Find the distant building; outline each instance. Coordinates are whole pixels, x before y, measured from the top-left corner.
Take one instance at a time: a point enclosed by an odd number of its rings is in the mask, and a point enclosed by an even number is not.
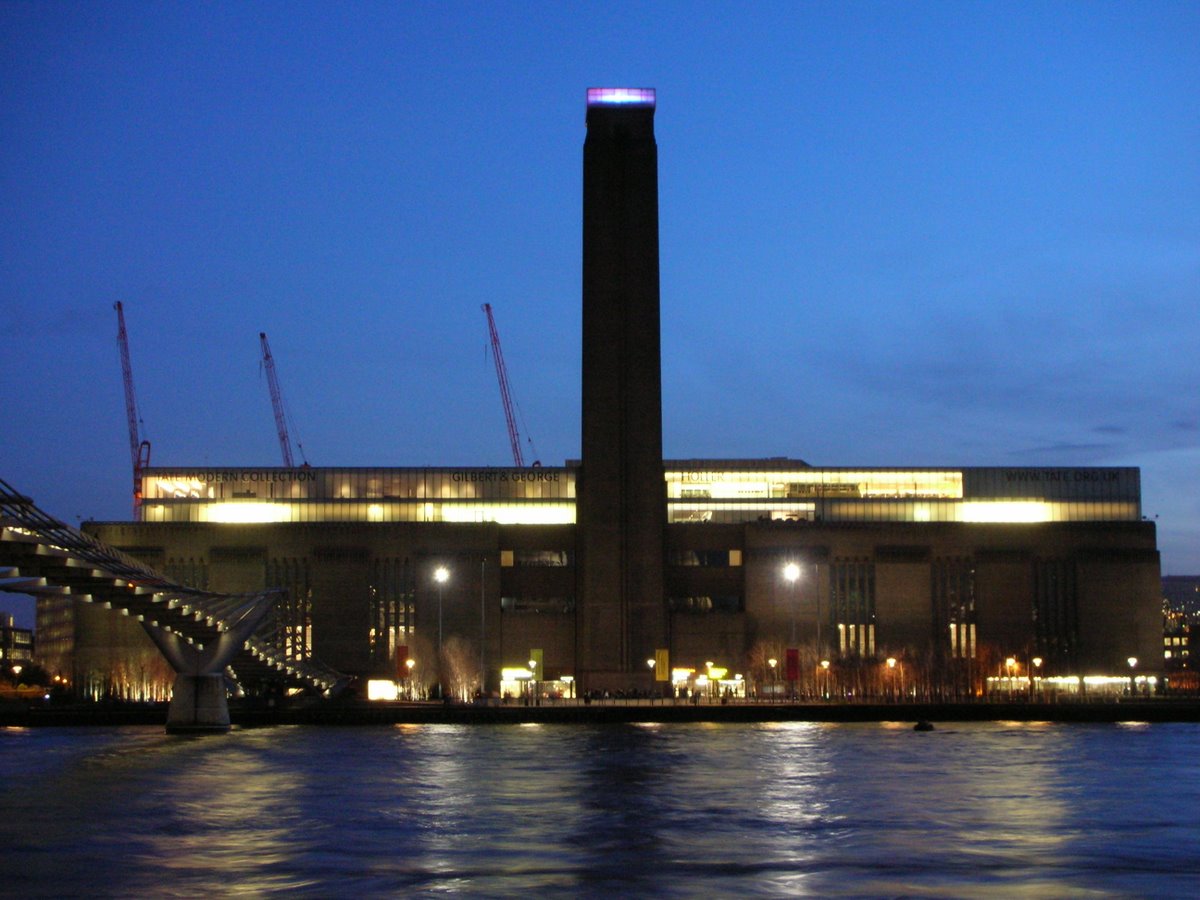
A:
[[[1189,615],[1200,615],[1200,576],[1162,576],[1162,593],[1165,603],[1173,610],[1185,613]]]
[[[1200,673],[1194,663],[1193,636],[1200,625],[1200,576],[1163,576],[1162,583],[1164,625],[1163,648],[1165,669],[1172,675],[1171,682],[1174,687],[1194,690],[1200,687]]]
[[[11,673],[14,665],[20,666],[31,663],[34,658],[34,633],[32,629],[16,627],[14,617],[4,612],[0,612],[0,672]]]
[[[511,693],[535,682],[555,692],[779,692],[859,695],[888,690],[944,695],[976,694],[990,678],[1048,677],[1098,674],[1129,675],[1131,658],[1145,675],[1162,671],[1162,611],[1155,525],[1142,517],[1139,471],[1131,468],[814,467],[796,458],[662,460],[656,163],[653,90],[589,90],[584,165],[583,371],[581,461],[554,468],[159,468],[144,471],[140,523],[88,523],[87,530],[184,584],[231,592],[286,586],[289,595],[272,624],[293,647],[347,673],[429,684],[440,644],[453,684]],[[133,624],[104,610],[69,612],[70,602],[46,600],[39,611],[56,624],[55,658],[95,666],[106,645],[139,639]]]

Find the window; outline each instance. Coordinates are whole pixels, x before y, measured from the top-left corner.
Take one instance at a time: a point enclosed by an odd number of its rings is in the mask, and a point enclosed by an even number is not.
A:
[[[514,564],[519,567],[563,567],[571,565],[571,552],[566,550],[518,550],[513,552]]]
[[[501,611],[506,614],[527,615],[562,615],[573,614],[575,610],[575,601],[573,597],[546,597],[524,596],[520,597],[509,596],[501,598]]]
[[[741,611],[743,606],[741,597],[734,595],[713,596],[709,595],[673,597],[668,598],[668,606],[672,612],[692,614],[723,613],[736,613]]]
[[[968,559],[949,558],[935,560],[932,570],[932,602],[937,633],[936,645],[945,649],[948,641],[949,657],[953,659],[973,659],[976,654],[976,634],[974,580],[975,572],[972,562]]]
[[[681,566],[721,567],[741,565],[741,550],[685,550],[677,549],[668,551],[667,558],[667,564]]]
[[[831,604],[829,624],[836,625],[839,641],[839,651],[844,655],[872,656],[875,652],[875,579],[874,564],[867,560],[847,560],[836,561],[831,567]]]
[[[1034,565],[1035,579],[1034,604],[1033,614],[1038,651],[1052,663],[1062,666],[1073,666],[1078,633],[1077,590],[1075,566],[1070,560],[1037,560]]]

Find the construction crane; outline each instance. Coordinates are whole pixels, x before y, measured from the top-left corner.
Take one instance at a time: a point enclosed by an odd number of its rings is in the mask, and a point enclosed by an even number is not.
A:
[[[516,419],[514,413],[514,404],[511,397],[507,374],[498,333],[490,304],[484,303],[481,308],[487,316],[493,360],[495,365],[514,463],[518,467],[525,466]],[[540,461],[534,460],[532,466],[540,466]]]
[[[119,301],[114,304],[118,320],[118,343],[120,351],[124,388],[133,477],[133,515],[135,520],[139,519],[142,496],[142,471],[150,465],[151,443],[140,436],[140,417],[138,413],[131,366],[127,332],[123,312],[123,304]]]
[[[291,446],[287,417],[277,376],[273,357],[271,353],[266,334],[259,332],[262,354],[262,365],[266,373],[275,420],[284,466],[290,468],[295,467]],[[304,467],[308,466],[301,443],[297,440],[297,447],[300,452]]]

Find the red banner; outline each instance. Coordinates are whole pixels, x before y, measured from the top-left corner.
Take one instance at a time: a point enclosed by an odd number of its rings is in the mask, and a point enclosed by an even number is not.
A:
[[[798,681],[799,677],[799,653],[798,648],[786,648],[785,665],[786,681],[793,682]]]

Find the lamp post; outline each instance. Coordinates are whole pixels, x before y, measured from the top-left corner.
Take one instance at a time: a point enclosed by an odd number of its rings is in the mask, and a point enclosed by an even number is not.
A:
[[[444,699],[443,670],[444,663],[442,658],[443,640],[443,587],[449,577],[449,570],[444,566],[439,566],[434,573],[434,579],[437,584],[438,598],[438,630],[437,653],[438,689],[438,699]]]
[[[829,700],[831,695],[830,686],[830,660],[826,659],[821,659],[820,666],[824,673],[825,678],[824,699]]]
[[[776,683],[776,667],[779,661],[773,657],[767,660],[771,675],[771,682],[772,686],[771,697],[772,702],[775,701],[777,692]]]
[[[410,658],[405,661],[405,665],[407,670],[408,692],[408,698],[411,702],[413,698],[412,680],[413,670],[416,664],[414,659]]]
[[[646,663],[651,675],[651,688],[648,693],[649,693],[652,700],[654,696],[654,675],[656,664],[656,658],[647,658]]]
[[[1127,660],[1130,670],[1130,694],[1131,698],[1136,695],[1135,670],[1139,660],[1136,657],[1130,656]]]
[[[487,670],[484,657],[485,637],[487,633],[487,556],[479,560],[479,694],[480,700],[486,700],[487,684]]]
[[[1041,682],[1041,667],[1044,661],[1040,656],[1036,656],[1031,659],[1032,666],[1030,692],[1032,698],[1034,689],[1036,683],[1038,700],[1042,699]]]
[[[537,705],[538,696],[537,683],[537,675],[536,670],[537,664],[537,660],[529,659],[528,664],[531,674],[530,684],[531,688],[531,705]]]
[[[800,576],[800,566],[794,562],[786,564],[783,570],[784,577],[789,583],[789,595],[791,614],[791,645],[796,647],[796,592],[795,585]],[[818,616],[818,650],[819,648],[819,614]]]
[[[889,699],[895,700],[895,692],[894,675],[897,662],[896,657],[887,657],[886,664],[888,672],[888,687]]]

